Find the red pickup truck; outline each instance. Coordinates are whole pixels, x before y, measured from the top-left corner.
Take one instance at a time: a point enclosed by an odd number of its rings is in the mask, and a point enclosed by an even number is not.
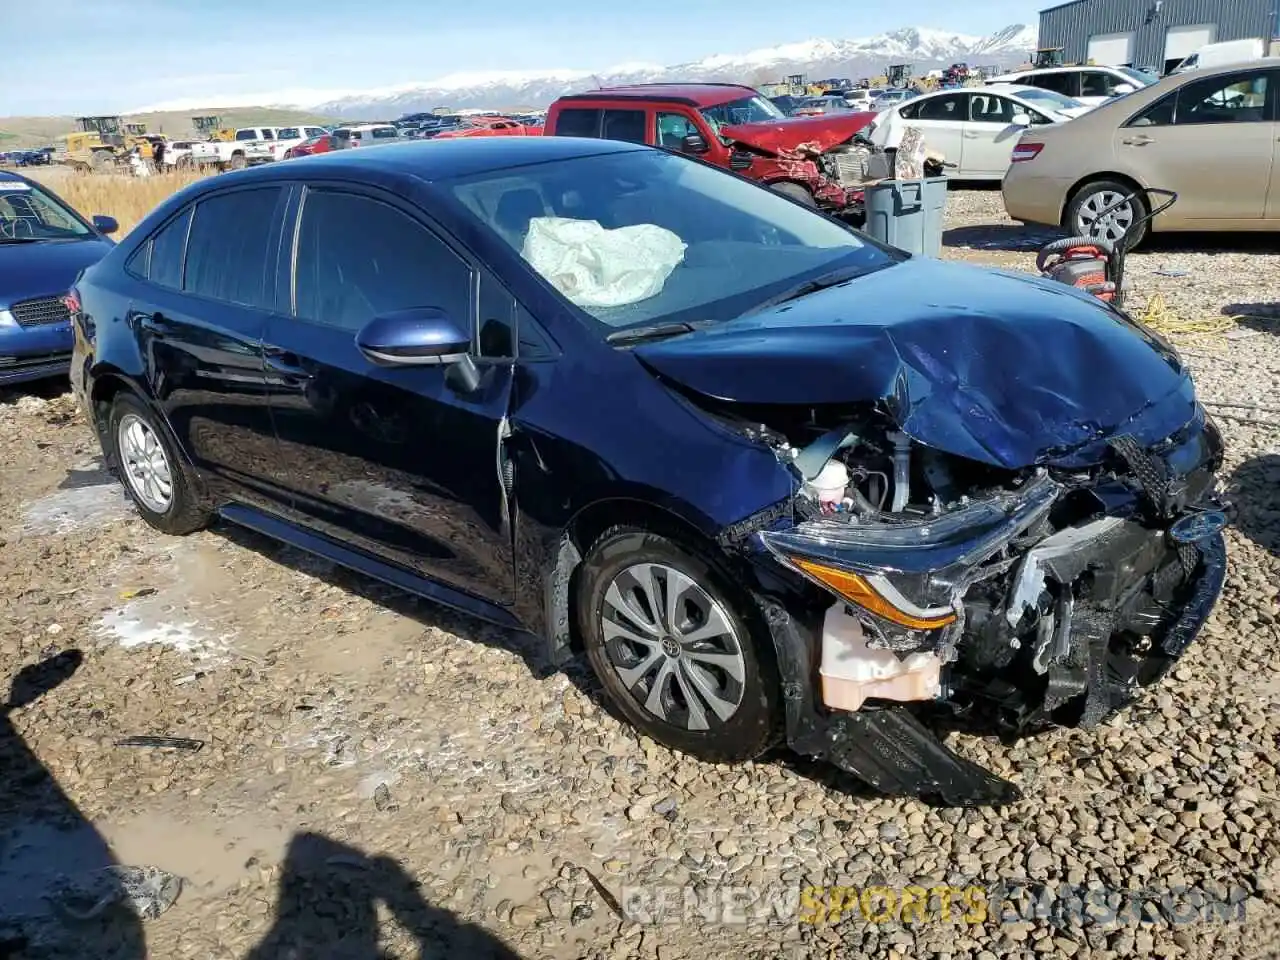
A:
[[[834,113],[811,117],[787,118],[774,104],[750,87],[730,84],[692,83],[684,84],[643,84],[608,88],[562,97],[549,108],[544,135],[608,138],[643,143],[691,155],[759,181],[802,202],[838,213],[861,208],[865,152],[850,146],[851,138],[875,119],[871,112]]]

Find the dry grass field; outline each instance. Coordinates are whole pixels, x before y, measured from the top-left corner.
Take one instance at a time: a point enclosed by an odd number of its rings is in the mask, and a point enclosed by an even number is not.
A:
[[[86,217],[99,214],[115,217],[120,225],[119,237],[127,233],[156,205],[182,188],[203,178],[206,174],[195,172],[178,172],[139,178],[115,174],[83,174],[73,172],[63,167],[52,167],[47,170],[23,171],[32,178],[47,185],[76,210]]]

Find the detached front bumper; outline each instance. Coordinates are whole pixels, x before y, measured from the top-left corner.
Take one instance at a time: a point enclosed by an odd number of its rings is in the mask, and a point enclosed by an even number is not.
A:
[[[916,711],[905,705],[885,705],[849,712],[825,710],[817,701],[814,682],[821,639],[819,627],[807,625],[773,600],[759,599],[781,663],[789,745],[799,754],[830,762],[886,794],[912,796],[950,806],[965,807],[1000,805],[1017,801],[1023,795],[1017,786],[953,752],[922,722]],[[1144,678],[1143,686],[1155,681],[1185,652],[1203,628],[1224,588],[1226,567],[1225,539],[1221,533],[1197,545],[1201,559],[1186,589],[1186,599],[1178,616],[1161,638],[1157,670]],[[1100,673],[1105,664],[1097,663],[1091,672]],[[1124,706],[1124,702],[1112,702],[1113,710]]]

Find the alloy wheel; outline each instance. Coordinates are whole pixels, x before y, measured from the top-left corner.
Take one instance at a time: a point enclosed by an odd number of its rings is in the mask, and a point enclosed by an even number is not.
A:
[[[605,652],[620,681],[647,712],[665,722],[693,731],[705,731],[732,718],[742,703],[747,671],[742,639],[723,607],[710,593],[682,571],[661,563],[639,563],[622,570],[606,590],[601,614]]]
[[[135,414],[129,413],[121,418],[117,430],[117,448],[123,474],[131,490],[147,508],[158,514],[167,513],[173,502],[173,484],[171,468],[164,448],[155,432],[147,422]]]
[[[1133,225],[1137,217],[1133,201],[1126,202],[1107,213],[1102,213],[1109,207],[1120,202],[1125,195],[1114,191],[1104,190],[1093,193],[1083,201],[1077,215],[1078,233],[1098,239],[1104,239],[1113,243],[1118,242]]]

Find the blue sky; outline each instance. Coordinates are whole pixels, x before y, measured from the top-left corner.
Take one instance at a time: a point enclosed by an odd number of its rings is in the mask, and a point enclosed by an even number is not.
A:
[[[562,0],[547,3],[513,0],[447,3],[433,0],[11,0],[0,0],[6,36],[46,39],[8,44],[0,64],[0,115],[117,111],[183,98],[305,89],[364,89],[429,80],[459,71],[601,69],[622,62],[678,63],[716,53],[732,53],[820,36],[835,38],[865,36],[904,26],[921,26],[982,35],[1013,23],[1035,24],[1040,4],[1023,0],[987,0],[973,5],[947,0],[916,0],[909,4],[816,4],[809,16],[787,16],[794,7],[771,0],[642,0],[638,3]]]

